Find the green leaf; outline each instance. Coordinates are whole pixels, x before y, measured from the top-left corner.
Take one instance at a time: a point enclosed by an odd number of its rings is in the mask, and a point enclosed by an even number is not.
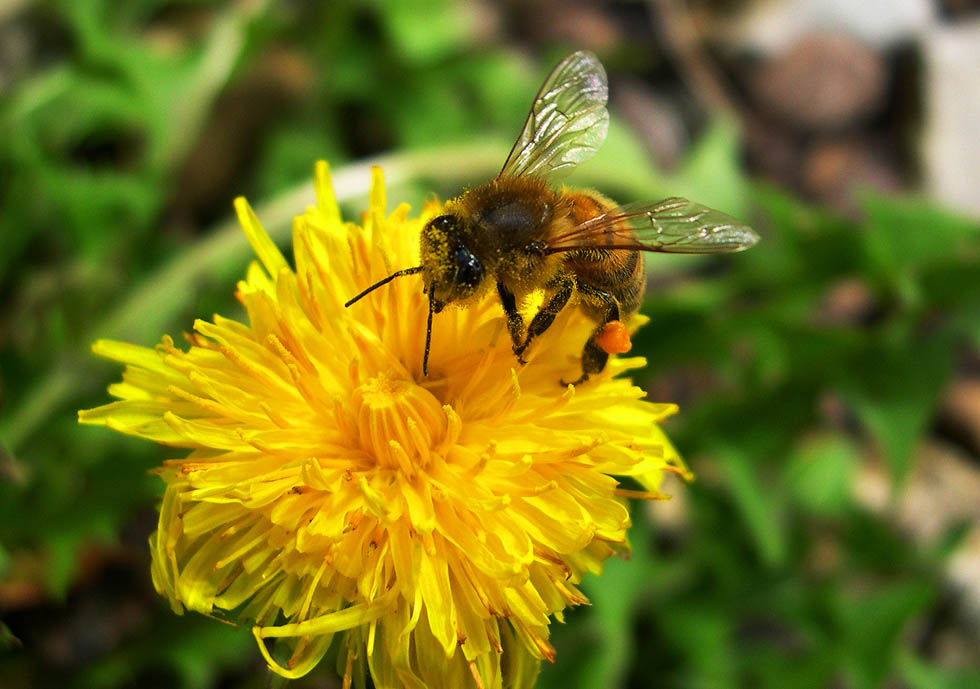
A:
[[[0,619],[0,652],[4,652],[23,647],[23,642],[16,636],[12,632],[5,622]]]
[[[473,38],[475,15],[463,5],[445,0],[412,0],[408,2],[393,2],[387,3],[374,1],[380,18],[401,59],[420,64],[427,64],[446,57],[451,52]]]
[[[670,183],[645,152],[642,142],[626,123],[613,114],[606,140],[593,159],[578,166],[569,178],[569,184],[581,184],[575,181],[588,176],[591,184],[624,196],[615,200],[621,203],[642,199],[654,199],[672,194]],[[512,126],[516,135],[517,125]]]
[[[858,459],[858,453],[851,440],[840,434],[828,434],[805,440],[790,458],[785,475],[789,494],[804,508],[825,516],[841,516],[852,504],[851,498],[853,475]]]
[[[770,567],[782,566],[786,561],[787,549],[782,521],[782,513],[777,503],[773,489],[761,480],[758,463],[753,463],[742,450],[733,446],[716,449],[728,478],[729,485],[735,504],[751,534],[760,558]]]
[[[734,264],[742,268],[746,281],[764,293],[771,299],[781,300],[795,297],[799,291],[819,289],[830,279],[838,279],[854,270],[853,247],[855,229],[852,224],[802,202],[787,192],[758,182],[749,188],[751,202],[761,213],[745,219],[754,223],[762,238],[759,244],[738,257]]]
[[[861,206],[867,217],[867,225],[862,237],[866,253],[872,267],[892,277],[911,268],[941,262],[950,262],[966,244],[975,244],[980,235],[980,228],[975,221],[955,215],[924,199],[887,197],[868,194],[863,196]]]
[[[661,633],[668,638],[677,646],[684,657],[689,678],[685,686],[715,689],[735,689],[738,685],[736,678],[736,659],[733,651],[731,621],[724,611],[716,607],[693,603],[688,607],[675,607],[661,615]],[[653,673],[659,669],[653,668]]]
[[[4,578],[7,574],[12,561],[10,552],[3,542],[0,542],[0,579]]]
[[[899,655],[898,665],[901,678],[910,689],[974,689],[980,686],[980,670],[973,668],[956,669],[939,667],[914,655],[906,650]]]
[[[851,404],[880,447],[895,477],[900,480],[906,476],[916,447],[927,428],[952,369],[951,342],[939,332],[924,341],[912,341],[908,338],[896,337],[894,342],[886,343],[881,347],[868,347],[853,360],[839,386],[845,399]]]
[[[748,209],[748,183],[739,160],[741,141],[736,123],[725,119],[717,119],[695,143],[693,150],[685,161],[676,184],[676,193],[740,218],[744,218]]]
[[[621,686],[634,656],[633,624],[637,615],[637,603],[649,589],[654,566],[650,554],[651,545],[649,531],[641,526],[630,531],[634,555],[628,559],[613,557],[606,562],[601,578],[588,577],[583,585],[591,604],[587,611],[569,611],[572,630],[563,630],[560,640],[556,640],[560,660],[553,666],[546,663],[543,668],[540,684],[541,688],[584,689]],[[633,504],[633,509],[641,509],[642,505]]]
[[[902,631],[911,618],[922,611],[933,600],[935,593],[929,583],[912,581],[891,584],[879,588],[841,597],[838,615],[843,628],[842,649],[848,673],[856,689],[873,689],[880,686],[891,670]]]
[[[67,593],[78,567],[77,554],[83,542],[80,534],[73,530],[66,530],[61,532],[53,534],[46,544],[49,552],[49,565],[46,575],[47,581],[45,582],[50,592],[58,599],[63,599]]]

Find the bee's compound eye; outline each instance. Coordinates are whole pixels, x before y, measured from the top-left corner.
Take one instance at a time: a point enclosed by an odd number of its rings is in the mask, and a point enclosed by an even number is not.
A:
[[[465,247],[459,247],[455,250],[454,255],[457,270],[456,281],[460,284],[472,288],[476,288],[482,280],[484,275],[484,270],[482,265],[478,259]]]
[[[456,226],[455,218],[451,215],[444,215],[434,218],[431,222],[433,228],[445,232],[452,230]]]

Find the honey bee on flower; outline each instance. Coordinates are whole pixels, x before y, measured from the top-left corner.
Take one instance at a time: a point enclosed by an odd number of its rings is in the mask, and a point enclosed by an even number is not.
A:
[[[166,336],[155,349],[105,340],[94,344],[95,353],[125,364],[122,380],[108,388],[117,401],[79,413],[79,420],[164,444],[172,452],[158,472],[166,485],[156,530],[150,539],[153,584],[178,613],[189,610],[251,625],[260,651],[272,671],[289,679],[307,674],[334,645],[345,687],[363,686],[368,675],[378,689],[431,687],[530,688],[542,661],[556,659],[549,638],[551,620],[588,601],[578,587],[586,573],[599,574],[608,556],[628,552],[629,498],[658,498],[663,473],[687,471],[659,424],[676,406],[644,400],[645,393],[621,374],[645,364],[642,358],[612,358],[588,385],[558,390],[555,384],[581,356],[582,342],[616,340],[616,332],[595,334],[596,320],[580,309],[562,309],[535,339],[551,356],[537,358],[533,366],[517,366],[499,296],[491,288],[470,294],[466,309],[447,309],[435,334],[422,327],[442,293],[437,279],[424,295],[412,280],[400,280],[352,309],[345,306],[352,294],[384,279],[395,265],[422,265],[422,236],[457,206],[430,202],[415,216],[404,203],[388,212],[382,172],[375,168],[368,210],[361,225],[342,222],[325,162],[316,165],[316,204],[294,220],[292,267],[242,198],[235,203],[240,223],[257,256],[235,293],[247,312],[246,324],[218,316],[196,321],[185,348]],[[428,350],[440,369],[428,377],[420,364]]]
[[[521,365],[532,341],[545,332],[574,296],[595,326],[581,353],[581,375],[571,384],[578,384],[604,369],[610,354],[629,351],[628,335],[622,320],[638,312],[646,285],[642,252],[706,254],[741,251],[759,241],[753,229],[718,211],[682,198],[635,202],[621,207],[595,191],[552,187],[551,183],[594,155],[605,139],[609,118],[606,108],[608,93],[605,70],[594,54],[581,50],[561,60],[542,84],[521,132],[499,174],[489,182],[468,190],[448,205],[445,212],[429,221],[421,233],[420,265],[399,270],[366,288],[347,302],[348,307],[395,278],[422,273],[429,306],[422,370],[427,375],[433,316],[450,304],[467,305],[494,287],[505,313],[515,355]],[[526,327],[518,305],[522,298],[542,288],[550,295]]]

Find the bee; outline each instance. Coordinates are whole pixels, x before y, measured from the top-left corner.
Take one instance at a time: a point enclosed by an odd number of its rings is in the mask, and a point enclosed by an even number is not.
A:
[[[604,141],[609,123],[607,75],[599,59],[589,51],[578,51],[565,58],[553,69],[539,90],[519,136],[495,179],[465,191],[423,227],[420,243],[421,265],[397,271],[348,300],[347,307],[396,278],[422,273],[429,306],[422,371],[427,376],[433,317],[450,304],[465,306],[496,289],[518,361],[525,365],[524,354],[535,339],[547,331],[557,316],[573,299],[597,325],[581,351],[581,376],[570,384],[579,384],[603,370],[611,353],[628,350],[628,336],[621,322],[639,310],[645,286],[643,252],[705,254],[741,251],[754,245],[759,237],[751,228],[718,211],[679,197],[619,205],[592,190],[557,188],[551,184],[594,155]],[[534,290],[545,290],[545,301],[526,326],[517,304]]]

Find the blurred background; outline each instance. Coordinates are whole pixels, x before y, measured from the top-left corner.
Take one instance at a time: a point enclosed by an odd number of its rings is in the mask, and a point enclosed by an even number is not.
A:
[[[151,589],[147,545],[162,484],[148,473],[169,451],[101,429],[76,426],[75,410],[100,404],[121,371],[88,353],[93,339],[112,336],[149,346],[215,312],[241,318],[231,293],[251,254],[230,218],[232,197],[244,193],[284,247],[291,217],[313,199],[309,183],[315,159],[330,160],[348,218],[359,218],[369,180],[364,160],[380,155],[390,182],[389,200],[418,204],[433,192],[444,198],[497,172],[544,75],[564,54],[583,47],[597,52],[610,72],[612,125],[605,149],[569,180],[625,201],[682,194],[751,221],[764,241],[735,257],[651,257],[645,313],[652,318],[634,344],[651,362],[636,378],[656,401],[676,401],[683,410],[667,427],[698,479],[666,486],[673,501],[635,505],[634,558],[610,563],[603,578],[585,583],[593,604],[553,628],[559,661],[540,677],[544,689],[664,688],[963,689],[980,687],[980,29],[980,13],[972,0],[670,0],[587,2],[448,0],[301,2],[3,0],[0,5],[0,673],[3,688],[265,687],[265,670],[250,634],[196,615],[175,616]],[[296,686],[340,687],[329,661]]]

